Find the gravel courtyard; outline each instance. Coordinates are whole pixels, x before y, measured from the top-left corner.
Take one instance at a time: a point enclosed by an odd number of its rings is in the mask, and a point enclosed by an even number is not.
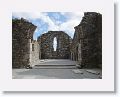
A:
[[[77,64],[73,61],[69,60],[65,60],[59,59],[61,60],[54,59],[56,60],[40,60],[37,64],[33,66],[33,69],[12,69],[12,78],[15,79],[101,79],[102,77],[102,70],[100,69],[77,69],[75,65]]]

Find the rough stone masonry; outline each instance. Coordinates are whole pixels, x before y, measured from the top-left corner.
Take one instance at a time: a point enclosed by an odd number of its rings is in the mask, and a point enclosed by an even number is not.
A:
[[[38,38],[38,42],[40,46],[41,50],[40,48],[41,52],[41,59],[69,59],[70,57],[70,44],[72,40],[71,37],[64,32],[62,31],[48,31],[48,33],[43,34]],[[55,52],[53,48],[53,43],[55,36],[57,40],[57,47]]]
[[[30,54],[31,50],[30,49],[30,45],[33,39],[33,35],[36,28],[36,26],[26,20],[22,18],[20,20],[18,19],[13,19],[12,22],[12,67],[15,68],[21,68],[25,67],[30,64]]]
[[[102,68],[102,15],[100,13],[92,12],[86,12],[85,11],[84,16],[81,22],[78,26],[74,27],[75,28],[75,32],[71,47],[71,59],[74,60],[78,61],[78,63],[81,67],[88,68],[94,68],[98,67]]]
[[[40,35],[37,41],[33,40],[33,35],[36,28],[36,26],[24,19],[23,18],[19,19],[13,19],[12,22],[12,67],[15,68],[23,68],[27,66],[28,65],[32,66],[32,64],[36,61],[40,59],[69,59],[77,61],[80,68],[98,68],[98,67],[102,68],[102,16],[100,13],[92,12],[86,12],[85,11],[84,16],[80,24],[75,26],[75,31],[73,39],[63,31],[48,31],[47,33]],[[55,52],[53,49],[53,41],[56,36],[57,42],[57,47]]]

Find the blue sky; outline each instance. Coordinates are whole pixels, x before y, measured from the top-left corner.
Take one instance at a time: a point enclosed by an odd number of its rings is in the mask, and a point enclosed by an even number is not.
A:
[[[41,34],[46,33],[49,31],[65,31],[65,33],[66,33],[72,38],[73,38],[74,32],[75,31],[74,28],[75,26],[79,25],[82,18],[84,14],[83,12],[73,12],[75,13],[71,12],[33,12],[35,13],[27,12],[15,12],[12,14],[12,18],[18,18],[18,19],[22,18],[26,19],[30,22],[32,22],[35,26],[36,24],[37,28],[34,33],[33,38],[36,40]]]

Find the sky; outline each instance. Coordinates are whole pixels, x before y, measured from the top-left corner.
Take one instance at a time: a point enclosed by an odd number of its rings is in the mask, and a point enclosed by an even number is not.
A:
[[[35,40],[37,40],[38,37],[44,33],[47,33],[49,31],[63,31],[68,34],[72,39],[75,31],[74,28],[74,27],[80,24],[81,21],[83,16],[84,16],[84,13],[82,12],[33,12],[35,13],[31,12],[33,13],[27,12],[15,12],[13,13],[12,14],[12,18],[19,18],[17,19],[23,18],[27,20],[37,26],[37,27],[34,33],[33,38]]]

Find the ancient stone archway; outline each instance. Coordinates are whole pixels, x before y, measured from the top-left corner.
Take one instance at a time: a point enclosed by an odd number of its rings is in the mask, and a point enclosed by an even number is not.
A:
[[[62,31],[47,31],[49,32],[42,35],[38,38],[38,41],[40,45],[41,51],[41,59],[69,59],[70,57],[70,44],[72,40],[71,37],[64,32]],[[55,51],[53,47],[53,42],[56,37],[57,41],[57,46]]]

